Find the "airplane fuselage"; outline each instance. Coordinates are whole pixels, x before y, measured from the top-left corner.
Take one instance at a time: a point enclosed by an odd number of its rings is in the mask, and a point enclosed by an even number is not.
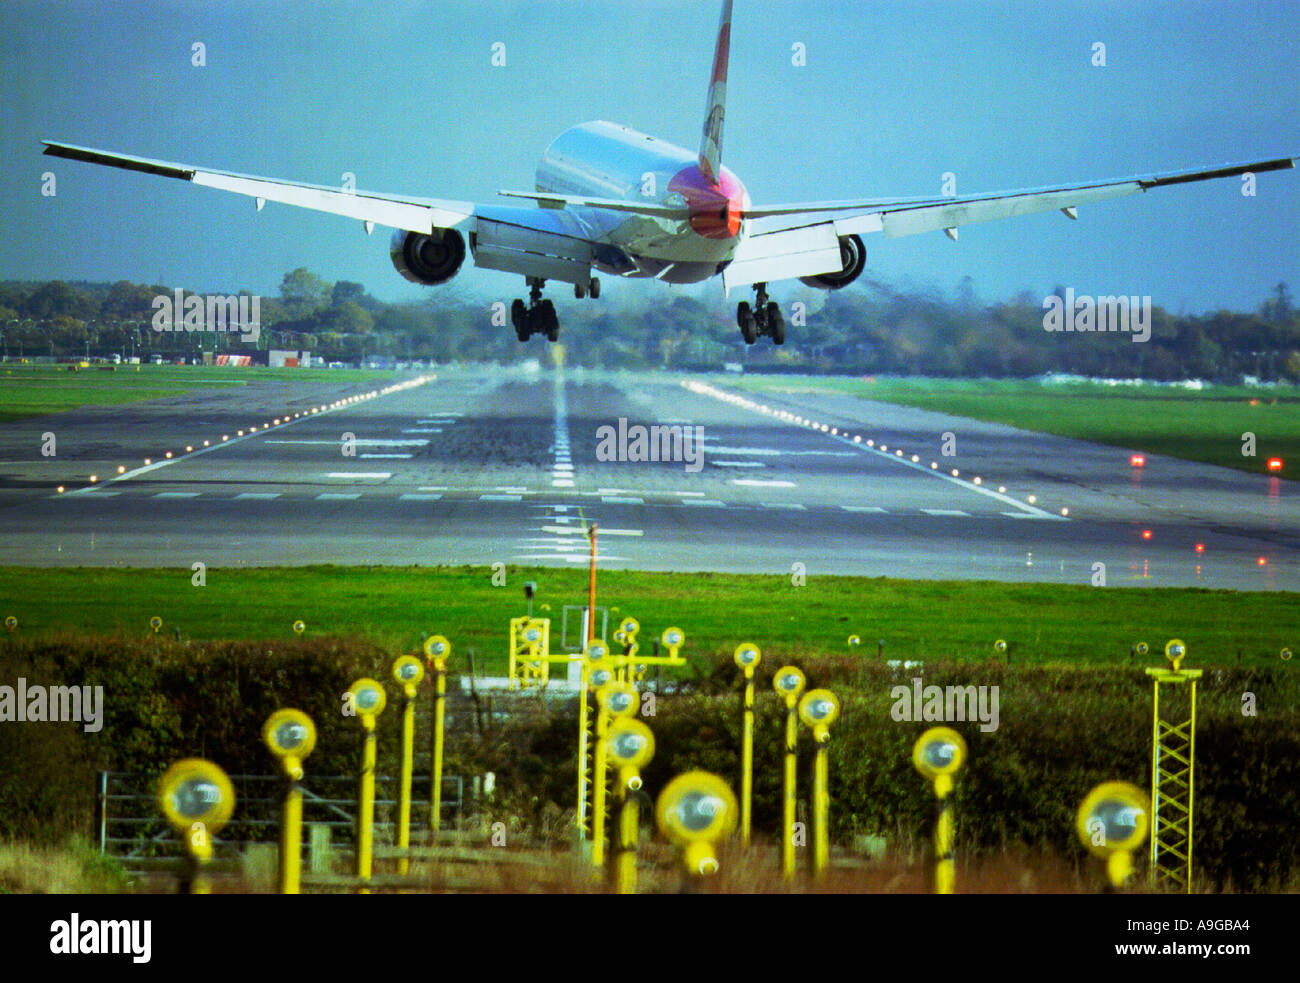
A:
[[[698,154],[630,128],[606,122],[590,122],[566,130],[546,149],[536,172],[536,191],[570,195],[581,195],[687,209],[689,216],[685,221],[595,208],[570,209],[590,238],[608,248],[598,250],[593,264],[604,272],[629,277],[653,277],[669,283],[694,283],[713,277],[730,261],[745,230],[741,216],[751,203],[742,182],[728,169],[722,166],[717,182],[710,181],[699,169]]]

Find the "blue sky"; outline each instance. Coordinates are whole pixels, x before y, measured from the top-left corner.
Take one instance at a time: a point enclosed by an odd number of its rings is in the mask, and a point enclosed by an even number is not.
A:
[[[713,0],[574,2],[524,0],[355,3],[18,3],[0,6],[1,181],[7,234],[0,241],[0,278],[164,281],[194,290],[276,292],[283,272],[304,265],[328,280],[358,280],[387,301],[426,295],[391,269],[383,228],[368,238],[354,221],[271,204],[259,215],[248,199],[180,182],[40,157],[41,137],[223,169],[334,185],[352,171],[361,189],[492,202],[498,189],[531,189],[537,158],[560,130],[590,119],[611,119],[694,149],[701,124],[719,4]],[[1300,154],[1300,5],[1294,2],[872,2],[868,0],[736,0],[724,161],[745,182],[755,203],[937,193],[943,172],[955,172],[960,193]],[[894,240],[868,237],[868,270],[887,281],[952,289],[967,274],[984,300],[1066,285],[1090,294],[1145,294],[1174,312],[1254,307],[1280,278],[1300,292],[1300,170],[1259,175],[1256,198],[1243,197],[1238,179],[1167,188],[1084,209],[1075,223],[1056,213],[966,227],[955,244],[939,233]],[[521,278],[467,267],[448,288],[462,296],[511,297],[523,293]],[[687,292],[723,306],[721,280],[689,289],[606,279],[604,297]],[[41,173],[57,174],[57,197],[40,196]],[[207,67],[190,65],[194,41],[206,44]],[[1097,41],[1106,44],[1106,67],[1090,64]],[[492,66],[493,43],[505,44],[506,66]],[[792,65],[794,44],[804,45],[807,65]]]

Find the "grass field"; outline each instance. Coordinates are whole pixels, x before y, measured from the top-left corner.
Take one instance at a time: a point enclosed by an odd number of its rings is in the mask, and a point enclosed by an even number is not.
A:
[[[1132,450],[1183,458],[1254,472],[1265,472],[1267,458],[1276,456],[1293,462],[1300,467],[1300,390],[1293,386],[1263,389],[1234,386],[1209,386],[1199,391],[1167,386],[1112,386],[1087,382],[1048,384],[1035,380],[971,380],[751,375],[718,380],[724,384],[757,392],[796,394],[829,391],[1102,443]],[[1256,435],[1256,456],[1242,456],[1243,436],[1247,431]]]
[[[70,371],[68,365],[7,363],[0,366],[0,423],[88,406],[110,406],[179,395],[199,389],[228,389],[262,381],[319,379],[333,383],[363,383],[388,377],[391,373],[365,370],[322,370],[258,367],[236,368],[199,366],[143,365],[93,366]]]
[[[893,580],[881,578],[811,577],[805,587],[792,587],[788,577],[708,574],[692,575],[610,571],[600,573],[597,604],[619,608],[612,617],[636,617],[642,625],[643,652],[668,625],[679,625],[688,636],[683,655],[728,658],[739,641],[754,640],[771,660],[847,652],[850,634],[861,636],[860,654],[875,659],[877,639],[885,639],[885,658],[983,660],[993,657],[993,641],[1004,638],[1016,663],[1127,663],[1132,644],[1146,640],[1154,654],[1175,635],[1186,641],[1193,665],[1275,664],[1283,646],[1296,647],[1300,600],[1296,594]],[[292,623],[301,617],[309,636],[343,635],[367,638],[393,651],[415,649],[426,634],[445,633],[463,658],[465,648],[474,647],[481,671],[504,671],[509,618],[524,614],[523,581],[536,580],[535,614],[553,618],[553,648],[558,651],[562,605],[585,603],[585,570],[509,568],[507,586],[493,587],[489,568],[356,568],[325,566],[206,571],[206,586],[192,587],[190,569],[152,570],[0,568],[0,617],[15,616],[22,634],[62,632],[147,634],[149,617],[162,617],[165,633],[198,639],[272,639],[292,637]]]

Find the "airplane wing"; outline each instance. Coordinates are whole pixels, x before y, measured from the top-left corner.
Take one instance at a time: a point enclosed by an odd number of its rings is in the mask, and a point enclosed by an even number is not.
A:
[[[840,271],[840,254],[837,243],[840,236],[879,232],[891,238],[944,229],[954,240],[961,225],[1058,209],[1071,218],[1077,218],[1077,208],[1162,186],[1292,168],[1296,158],[1286,157],[1263,161],[1149,174],[1117,179],[951,197],[903,198],[779,205],[748,210],[749,231],[723,275],[726,287]]]
[[[127,155],[45,140],[45,155],[173,178],[254,198],[259,212],[267,200],[362,220],[368,233],[378,224],[427,236],[437,229],[456,229],[475,238],[474,263],[478,267],[586,285],[590,282],[593,248],[580,219],[562,209],[567,202],[547,203],[544,196],[518,195],[540,199],[541,208],[507,208],[477,206],[470,202],[412,197],[342,189],[215,170],[184,164]]]
[[[354,218],[367,223],[367,232],[376,224],[427,234],[435,228],[453,228],[464,223],[475,214],[474,204],[467,202],[417,198],[360,191],[351,192],[329,187],[207,169],[197,166],[126,155],[44,140],[45,155],[179,179],[255,198],[260,211],[266,200]]]

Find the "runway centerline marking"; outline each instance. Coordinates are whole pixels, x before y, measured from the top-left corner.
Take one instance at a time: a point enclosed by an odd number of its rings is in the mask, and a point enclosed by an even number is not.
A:
[[[316,500],[321,501],[346,501],[355,500],[361,498],[360,493],[321,493],[316,496]]]
[[[280,497],[280,493],[245,492],[235,496],[235,500],[257,500],[266,501],[273,500]]]
[[[770,480],[758,479],[731,479],[730,483],[737,486],[750,487],[791,488],[797,487],[797,483],[791,481],[775,479]]]
[[[325,476],[332,479],[361,480],[386,480],[392,477],[392,472],[328,472]]]

